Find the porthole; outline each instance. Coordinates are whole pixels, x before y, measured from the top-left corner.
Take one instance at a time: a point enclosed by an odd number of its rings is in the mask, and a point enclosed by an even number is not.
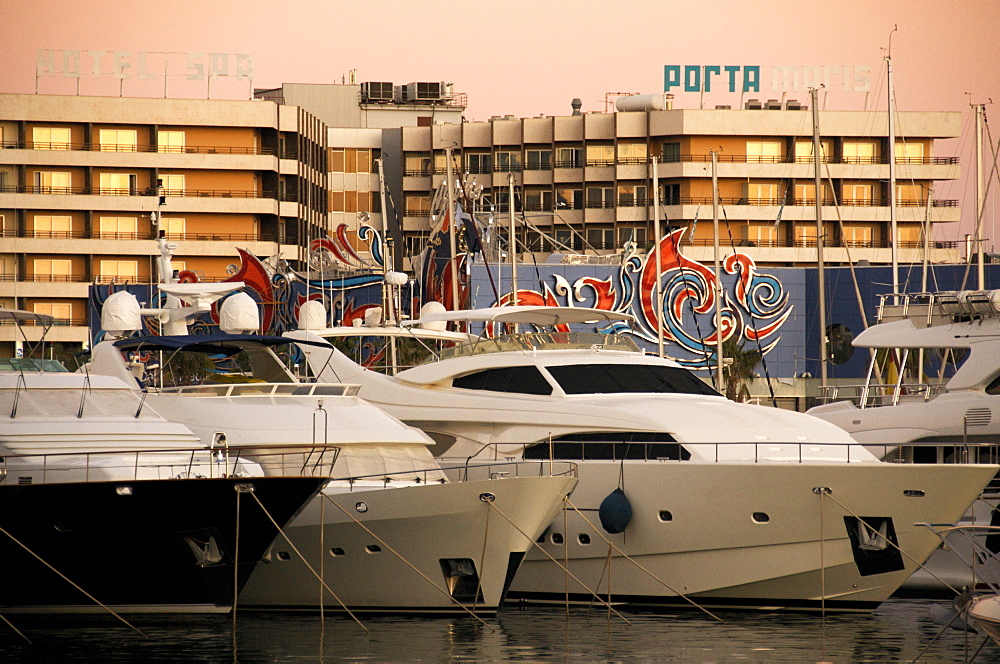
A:
[[[360,513],[364,513],[368,511],[368,507],[366,503],[364,502],[358,502],[356,505],[356,510]]]
[[[668,522],[672,521],[672,513],[667,510],[660,510],[658,514],[658,519],[662,522]]]
[[[334,557],[344,556],[345,554],[344,550],[338,547],[330,548],[330,555]]]
[[[904,496],[909,497],[921,497],[925,496],[925,492],[922,490],[904,490]]]
[[[590,545],[591,541],[589,534],[585,533],[581,533],[577,535],[579,544],[584,545]]]
[[[280,551],[276,555],[277,559],[283,561],[288,561],[291,557],[289,553],[290,552]]]
[[[367,552],[373,554],[382,552],[381,551],[381,547],[377,545],[367,545],[366,548]]]
[[[564,540],[562,534],[558,533],[553,533],[550,537],[552,544],[562,544]]]
[[[768,523],[770,519],[769,514],[762,512],[755,512],[752,514],[752,518],[755,523]]]

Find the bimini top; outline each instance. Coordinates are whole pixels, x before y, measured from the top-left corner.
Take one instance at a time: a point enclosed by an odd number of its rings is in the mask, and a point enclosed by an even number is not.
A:
[[[51,326],[55,319],[51,316],[22,310],[4,308],[0,308],[0,321],[13,321],[18,323],[29,321],[34,321],[47,327]]]
[[[115,341],[113,345],[123,350],[164,351],[180,350],[232,356],[248,348],[264,346],[270,347],[292,343],[324,346],[328,344],[303,340],[291,340],[285,337],[261,335],[218,334],[211,335],[148,336],[127,338]]]
[[[468,310],[447,311],[427,314],[416,320],[404,321],[402,325],[419,325],[427,323],[444,321],[487,322],[522,324],[531,324],[539,326],[548,326],[564,324],[576,324],[618,321],[633,321],[635,316],[625,313],[592,308],[580,307],[518,305]]]

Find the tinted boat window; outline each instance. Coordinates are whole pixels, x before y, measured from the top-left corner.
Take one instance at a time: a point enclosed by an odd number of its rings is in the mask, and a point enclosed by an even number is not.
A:
[[[549,459],[574,460],[621,460],[625,459],[646,460],[690,460],[690,453],[667,432],[624,432],[596,432],[573,434],[553,437],[551,444],[547,440],[526,446],[523,455],[525,459]]]
[[[719,395],[716,391],[685,368],[653,365],[600,364],[589,364],[587,365],[567,365],[546,367],[564,391],[568,394],[643,393],[676,393],[710,395]]]
[[[453,379],[453,386],[459,388],[514,393],[548,395],[552,393],[552,387],[535,366],[520,366],[489,369]]]

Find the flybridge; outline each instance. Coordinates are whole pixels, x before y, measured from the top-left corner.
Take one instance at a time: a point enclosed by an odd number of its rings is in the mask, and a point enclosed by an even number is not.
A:
[[[762,75],[770,74],[770,91],[802,91],[823,86],[829,88],[840,87],[849,92],[868,92],[870,88],[870,65],[781,66],[763,67],[759,65],[664,65],[664,92],[712,92],[715,84],[715,91],[742,92],[761,92]]]

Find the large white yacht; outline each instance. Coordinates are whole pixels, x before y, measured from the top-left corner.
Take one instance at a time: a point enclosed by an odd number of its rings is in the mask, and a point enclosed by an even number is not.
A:
[[[0,358],[0,557],[7,572],[0,593],[0,613],[226,613],[279,531],[319,489],[325,479],[297,472],[265,478],[259,464],[217,455],[184,426],[167,421],[135,395],[131,384],[112,377],[70,373],[60,362],[33,357],[30,351],[25,358]],[[51,317],[0,308],[0,320],[39,330],[51,324]]]
[[[519,306],[422,316],[415,326],[451,321],[482,324],[489,329],[517,324],[530,326],[531,332],[483,336],[476,341],[444,349],[428,362],[390,376],[363,368],[335,348],[315,346],[325,331],[303,329],[285,335],[306,342],[301,347],[317,380],[360,384],[360,396],[435,438],[438,457],[448,460],[554,459],[579,463],[580,483],[571,500],[572,508],[551,523],[540,543],[555,559],[568,559],[573,580],[541,553],[530,553],[512,585],[510,597],[542,601],[589,600],[591,590],[616,601],[642,606],[686,605],[689,599],[702,605],[737,608],[870,610],[889,596],[939,544],[937,537],[917,522],[955,522],[996,472],[996,466],[884,464],[839,428],[805,414],[730,402],[676,363],[643,353],[626,335],[570,332],[567,324],[608,323],[621,315],[601,310]]]
[[[807,412],[839,426],[880,457],[927,463],[996,463],[1000,457],[1000,290],[886,295],[879,308],[879,323],[859,334],[852,342],[856,347],[876,350],[865,384],[831,387],[831,402],[811,409]],[[905,585],[912,590],[948,591],[942,580],[956,587],[977,585],[967,563],[973,554],[960,538],[949,549],[936,552],[925,569],[917,571]],[[994,480],[963,518],[963,523],[1000,526],[1000,483]],[[917,381],[895,367],[913,367],[925,358],[933,358],[934,372],[923,366]],[[1000,535],[979,534],[993,553],[1000,552]],[[998,567],[991,574],[1000,574]]]
[[[211,372],[205,383],[159,388],[149,382],[143,399],[166,417],[191,428],[201,442],[262,463],[267,471],[285,472],[266,463],[266,455],[282,449],[304,448],[299,463],[321,460],[321,473],[332,478],[322,493],[286,529],[290,542],[276,542],[269,563],[260,567],[241,595],[240,606],[289,610],[348,609],[370,612],[453,613],[469,610],[486,613],[497,610],[527,550],[562,508],[563,500],[577,485],[573,464],[563,463],[553,469],[538,462],[499,462],[483,467],[484,478],[477,481],[450,481],[428,448],[434,441],[356,396],[357,387],[338,383],[299,384],[270,347],[290,342],[285,338],[236,334],[204,336],[189,335],[130,338],[96,344],[88,371],[128,379],[143,372],[142,357],[157,365],[177,353],[199,353],[246,362],[245,375],[236,370],[222,377]],[[323,458],[324,445],[336,445],[340,453]]]

